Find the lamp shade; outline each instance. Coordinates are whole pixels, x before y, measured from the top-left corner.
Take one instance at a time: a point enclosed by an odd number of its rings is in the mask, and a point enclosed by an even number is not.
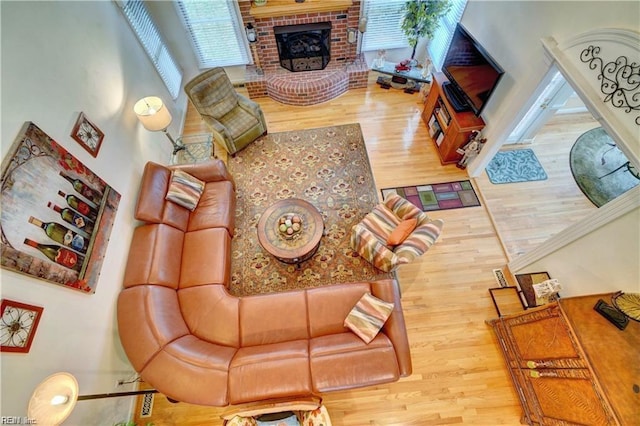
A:
[[[134,110],[139,120],[145,128],[150,131],[161,131],[166,130],[172,121],[172,117],[166,106],[164,105],[162,100],[158,97],[151,96],[140,99],[134,106]]]
[[[65,372],[59,372],[48,377],[39,384],[34,391],[29,402],[28,409],[28,417],[36,422],[36,424],[47,425],[58,425],[64,421],[71,413],[76,403],[78,396],[78,384],[74,376]]]

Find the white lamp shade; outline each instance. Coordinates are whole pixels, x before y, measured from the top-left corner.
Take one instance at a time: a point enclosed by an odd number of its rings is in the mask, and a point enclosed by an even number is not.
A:
[[[76,403],[78,396],[78,384],[74,376],[65,372],[59,372],[48,377],[37,386],[32,395],[28,407],[28,417],[40,425],[58,425],[64,421],[71,413]]]
[[[140,99],[134,106],[134,110],[139,120],[145,128],[150,131],[161,131],[166,130],[172,121],[172,116],[160,98],[151,96]]]

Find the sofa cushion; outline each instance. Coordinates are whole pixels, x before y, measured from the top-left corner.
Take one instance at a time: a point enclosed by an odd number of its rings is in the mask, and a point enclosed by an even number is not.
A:
[[[365,293],[362,297],[356,304],[345,319],[344,325],[356,334],[366,343],[370,343],[380,330],[391,314],[394,306],[393,303],[386,302],[375,297],[369,293]]]
[[[399,378],[399,371],[394,348],[390,340],[384,334],[380,333],[367,345],[355,334],[349,332],[318,337],[311,339],[309,347],[310,357],[310,368],[315,392],[324,392],[349,389],[359,387],[395,381]]]
[[[228,294],[224,287],[220,285],[205,285],[178,290],[178,298],[183,317],[191,333],[200,338],[210,342],[238,348],[240,343],[239,320],[239,299]]]
[[[312,391],[309,363],[308,339],[240,348],[232,361],[229,373],[229,399],[231,404],[237,404],[274,398],[291,397],[303,395],[309,395]]]
[[[181,170],[172,170],[171,177],[165,199],[193,211],[198,204],[201,195],[204,189],[205,183],[202,181]]]
[[[177,288],[180,281],[180,274],[183,252],[184,233],[174,227],[163,224],[149,224],[135,228],[129,250],[129,254],[123,282],[125,288],[137,285],[154,284],[173,288]]]
[[[186,230],[189,218],[189,210],[177,204],[165,201],[165,198],[171,177],[171,170],[166,167],[156,163],[148,162],[145,166],[135,212],[135,218],[142,221],[150,223],[163,223],[168,224],[184,231]]]
[[[233,236],[235,222],[236,196],[232,181],[207,182],[198,205],[195,210],[190,214],[187,231],[194,231],[207,228],[220,227],[227,229],[230,235]]]
[[[240,299],[240,321],[241,343],[242,347],[291,341],[308,338],[307,313],[307,304],[304,290],[279,293],[266,294],[244,297]]]
[[[370,283],[360,283],[351,283],[347,285],[328,286],[315,288],[306,290],[307,295],[309,326],[309,330],[311,337],[316,337],[331,334],[345,333],[349,330],[344,325],[344,321],[348,314],[364,293],[370,292]]]
[[[184,288],[207,284],[220,284],[226,286],[230,283],[231,238],[226,229],[222,228],[213,228],[184,233],[184,243],[182,247],[179,287]]]
[[[142,285],[125,289],[120,292],[117,304],[118,330],[122,344],[131,363],[136,371],[141,371],[145,366],[164,346],[178,338],[190,334],[180,311],[176,291],[172,289],[156,285]]]
[[[176,340],[167,345],[141,372],[141,376],[144,380],[154,384],[159,392],[178,401],[188,401],[193,404],[223,406],[228,404],[227,389],[229,368],[236,349],[205,342],[191,335],[187,335]]]

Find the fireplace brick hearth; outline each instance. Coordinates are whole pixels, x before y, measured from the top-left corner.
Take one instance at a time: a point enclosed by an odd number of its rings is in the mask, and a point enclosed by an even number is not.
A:
[[[310,105],[328,101],[353,88],[366,87],[367,83],[368,67],[362,56],[357,53],[357,44],[348,44],[347,39],[347,28],[357,28],[360,15],[360,0],[353,0],[350,6],[343,6],[343,10],[336,10],[312,12],[304,8],[305,3],[291,3],[285,16],[265,16],[264,9],[259,9],[261,13],[256,17],[252,16],[251,2],[243,1],[239,3],[244,24],[251,22],[258,32],[258,41],[252,48],[255,66],[247,66],[245,78],[247,90],[251,98],[263,97],[267,96],[282,103],[294,105]],[[323,23],[331,21],[331,60],[324,70],[292,72],[281,67],[273,27],[281,26]],[[267,4],[273,4],[279,0],[272,0]],[[258,66],[262,72],[258,73]]]

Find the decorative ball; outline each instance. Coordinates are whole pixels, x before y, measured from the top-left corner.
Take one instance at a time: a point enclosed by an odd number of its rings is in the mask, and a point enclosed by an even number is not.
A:
[[[287,213],[278,219],[278,229],[282,236],[287,239],[291,239],[297,236],[302,230],[302,219],[299,215],[291,213]]]

